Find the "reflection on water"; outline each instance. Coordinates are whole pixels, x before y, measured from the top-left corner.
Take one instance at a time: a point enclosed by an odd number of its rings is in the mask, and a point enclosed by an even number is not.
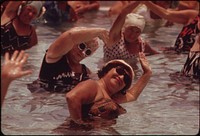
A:
[[[105,9],[98,12],[89,14],[79,20],[75,24],[66,23],[61,26],[52,27],[42,24],[37,24],[37,30],[39,42],[38,46],[34,47],[26,52],[30,54],[26,68],[33,68],[33,74],[19,79],[13,82],[10,87],[3,106],[2,108],[1,125],[1,129],[4,134],[9,135],[15,134],[16,135],[44,135],[58,134],[71,135],[127,135],[143,134],[182,135],[193,135],[198,133],[199,127],[199,82],[186,78],[181,77],[179,73],[186,59],[187,55],[185,54],[178,55],[173,53],[163,53],[152,56],[148,56],[153,72],[152,78],[137,101],[121,105],[127,110],[127,113],[120,116],[115,120],[111,120],[107,121],[103,120],[94,120],[92,128],[87,128],[73,127],[69,125],[69,114],[66,103],[65,94],[53,94],[48,92],[32,93],[28,90],[26,85],[37,79],[44,54],[49,45],[63,32],[74,26],[103,27],[109,29],[112,23],[114,18],[107,18]],[[159,28],[148,25],[141,37],[148,39],[152,47],[158,50],[162,47],[172,47],[177,35],[181,29],[181,25],[175,25],[171,27],[161,27]],[[102,65],[103,49],[101,45],[100,48],[90,57],[82,61],[84,63],[95,73]]]

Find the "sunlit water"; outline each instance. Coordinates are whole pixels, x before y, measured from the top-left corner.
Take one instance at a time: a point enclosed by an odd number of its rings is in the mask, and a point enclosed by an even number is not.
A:
[[[109,29],[111,26],[113,19],[106,17],[106,11],[107,7],[102,6],[100,11],[96,13],[91,13],[87,14],[77,22],[72,24],[68,23],[58,26],[51,27],[43,24],[37,24],[37,30],[39,41],[38,45],[27,51],[30,55],[26,67],[33,69],[33,74],[13,81],[9,88],[1,113],[1,131],[7,135],[44,135],[55,135],[59,134],[72,135],[132,135],[140,134],[171,135],[193,135],[198,133],[199,129],[199,84],[187,79],[182,78],[173,73],[179,72],[183,66],[187,56],[186,54],[179,55],[172,53],[160,53],[162,54],[147,57],[153,69],[153,74],[148,84],[140,96],[137,101],[128,103],[122,105],[127,111],[127,113],[120,116],[115,120],[105,121],[97,121],[94,128],[72,128],[68,125],[69,119],[68,121],[69,114],[65,98],[65,94],[51,94],[47,92],[39,93],[31,93],[27,88],[27,83],[31,83],[33,80],[37,79],[44,54],[49,45],[63,32],[74,26],[101,27]],[[153,48],[158,50],[162,47],[168,47],[173,46],[177,35],[181,29],[182,25],[175,25],[171,27],[156,27],[152,25],[147,25],[142,36],[148,40]],[[95,73],[102,65],[102,59],[103,55],[102,46],[91,56],[81,62],[84,63]],[[100,40],[100,44],[103,45],[103,44]]]

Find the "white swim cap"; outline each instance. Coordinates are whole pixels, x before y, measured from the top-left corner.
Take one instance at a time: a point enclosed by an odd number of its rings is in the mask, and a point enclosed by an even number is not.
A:
[[[27,5],[29,5],[35,7],[37,11],[37,13],[36,17],[40,16],[40,13],[41,15],[43,5],[42,1],[30,1],[32,2],[28,2]]]
[[[123,32],[125,28],[130,26],[134,26],[139,28],[141,31],[141,33],[144,29],[145,25],[145,21],[144,17],[138,14],[133,13],[129,13],[126,17],[126,18],[123,28]]]

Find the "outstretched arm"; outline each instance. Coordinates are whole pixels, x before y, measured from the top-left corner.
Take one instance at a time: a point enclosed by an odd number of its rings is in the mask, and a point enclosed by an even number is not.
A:
[[[7,5],[1,17],[1,24],[4,24],[15,17],[17,14],[18,9],[21,4],[27,2],[25,1],[10,1]]]
[[[192,9],[196,9],[195,10],[199,7],[198,3],[199,5],[198,1],[179,1],[178,10]]]
[[[187,24],[191,21],[191,17],[192,19],[198,15],[198,11],[192,10],[182,10],[178,11],[174,10],[169,10],[162,7],[158,5],[157,5],[150,1],[143,1],[142,3],[146,5],[148,8],[156,14],[163,18],[173,22],[186,25]]]
[[[148,42],[145,42],[145,49],[144,53],[147,55],[145,56],[150,55],[159,54],[159,52],[152,48]]]
[[[100,7],[100,3],[97,1],[90,1],[88,5],[87,6],[87,11],[94,10],[98,10]]]
[[[82,27],[78,28],[73,28],[67,31],[62,34],[51,44],[49,49],[48,50],[47,54],[47,58],[54,59],[59,59],[64,55],[70,51],[73,47],[74,46],[79,44],[83,42],[89,41],[96,37],[98,37],[102,40],[105,42],[107,42],[102,39],[102,35],[105,35],[107,32],[107,30],[103,28],[89,28]]]
[[[28,53],[27,55],[24,51],[21,51],[20,53],[17,51],[15,51],[10,60],[9,53],[6,53],[5,56],[5,61],[2,67],[1,79],[1,106],[2,104],[4,99],[7,92],[9,86],[11,82],[17,78],[19,78],[26,75],[30,74],[33,72],[30,70],[24,70],[22,69],[24,64],[26,61],[28,57]]]
[[[127,91],[126,95],[119,94],[119,93],[114,96],[113,98],[116,102],[120,103],[124,103],[137,100],[137,99],[143,90],[146,86],[149,81],[152,74],[152,71],[148,61],[145,56],[144,53],[140,52],[139,55],[140,62],[143,70],[143,74],[133,86]]]
[[[107,46],[111,46],[120,40],[121,34],[121,30],[124,24],[125,20],[127,14],[131,13],[133,9],[137,7],[139,4],[139,3],[137,0],[136,2],[132,2],[125,7],[118,16],[111,28],[109,34],[109,41],[107,45]]]

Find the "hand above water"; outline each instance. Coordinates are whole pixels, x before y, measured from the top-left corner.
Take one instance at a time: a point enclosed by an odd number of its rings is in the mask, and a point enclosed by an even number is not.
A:
[[[11,56],[11,60],[9,54],[10,53],[5,53],[4,64],[2,66],[1,80],[2,78],[1,85],[1,104],[2,106],[5,97],[7,93],[8,88],[11,82],[17,78],[19,78],[26,75],[30,74],[33,72],[30,70],[22,70],[23,66],[26,61],[28,57],[28,55],[23,51],[22,50],[19,54],[19,51],[15,51],[13,55]]]
[[[145,74],[146,73],[151,73],[152,71],[149,63],[145,56],[146,55],[142,52],[139,52],[139,58],[142,68]]]
[[[9,81],[11,81],[17,78],[19,78],[26,75],[30,74],[33,72],[30,70],[23,70],[24,63],[27,61],[28,55],[29,54],[27,54],[23,51],[15,51],[13,55],[12,55],[10,59],[9,53],[6,53],[5,55],[5,59],[4,63],[2,67],[2,75],[5,80],[5,78]]]

